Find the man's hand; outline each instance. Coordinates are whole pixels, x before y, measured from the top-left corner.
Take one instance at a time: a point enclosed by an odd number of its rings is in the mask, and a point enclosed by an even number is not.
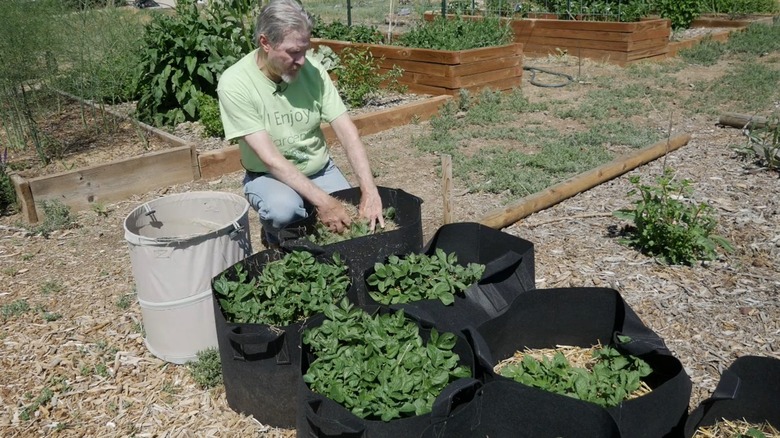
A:
[[[327,201],[324,203],[316,207],[318,218],[329,230],[340,234],[344,232],[346,228],[351,224],[351,219],[348,213],[340,201],[328,195]]]
[[[370,232],[374,232],[377,222],[383,230],[385,225],[385,224],[382,212],[382,203],[381,198],[376,188],[374,186],[373,190],[368,190],[362,191],[359,209],[359,213],[360,217],[367,219],[369,223]]]

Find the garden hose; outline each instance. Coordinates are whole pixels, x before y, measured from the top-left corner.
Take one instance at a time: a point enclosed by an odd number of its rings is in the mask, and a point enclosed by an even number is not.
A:
[[[543,87],[561,87],[565,86],[574,81],[573,77],[567,74],[530,66],[524,66],[523,69],[531,72],[531,76],[530,83],[536,86]],[[565,82],[550,84],[541,83],[536,80],[535,76],[537,72],[540,72],[556,76],[560,76],[565,78],[567,80]]]

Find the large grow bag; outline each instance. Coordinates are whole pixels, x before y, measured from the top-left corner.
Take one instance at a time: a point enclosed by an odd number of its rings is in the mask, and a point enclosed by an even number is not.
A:
[[[750,423],[759,424],[767,422],[777,429],[780,429],[780,360],[768,357],[744,356],[737,359],[722,373],[721,378],[715,390],[709,398],[700,403],[698,407],[692,411],[686,423],[685,430],[685,437],[691,438],[699,427],[711,426],[722,419],[731,420],[744,420]]]
[[[534,245],[529,241],[501,231],[476,223],[463,222],[444,225],[438,229],[422,251],[425,255],[433,255],[438,248],[448,254],[453,253],[457,256],[457,263],[464,266],[470,263],[484,264],[486,268],[482,277],[477,283],[470,285],[462,294],[456,294],[454,303],[445,306],[439,299],[424,300],[402,304],[394,304],[390,307],[406,309],[416,308],[415,313],[423,313],[429,315],[436,324],[447,330],[456,331],[471,326],[476,326],[504,312],[518,295],[535,287]],[[366,294],[362,301],[372,304],[378,304],[368,293],[369,286],[364,284],[364,289],[357,289],[358,294]],[[373,266],[364,273],[364,280],[374,272]],[[395,254],[402,258],[404,254]]]
[[[435,404],[432,414],[432,423],[420,437],[425,438],[470,438],[479,437],[502,438],[540,438],[551,437],[574,438],[612,438],[621,436],[614,420],[606,410],[594,404],[567,397],[562,398],[546,391],[502,380],[495,380],[478,386],[475,395],[469,400],[464,401],[453,407],[450,403]]]
[[[681,435],[686,417],[691,391],[691,383],[680,362],[669,351],[660,337],[642,323],[640,319],[615,290],[604,288],[561,288],[529,291],[518,296],[506,312],[476,328],[472,339],[477,357],[487,374],[486,380],[493,378],[520,385],[493,372],[493,367],[502,360],[513,356],[515,352],[527,349],[555,348],[558,344],[588,348],[599,343],[612,346],[625,353],[640,357],[650,365],[652,373],[643,379],[651,388],[651,392],[607,409],[617,423],[622,436],[637,438],[653,438]],[[565,400],[567,396],[552,394],[556,399]],[[524,403],[517,403],[516,409],[525,409]],[[626,342],[624,336],[630,337]]]
[[[237,412],[251,415],[261,423],[276,427],[295,428],[298,381],[301,377],[301,333],[303,321],[280,327],[256,323],[236,323],[228,321],[216,293],[214,293],[214,316],[226,398],[229,406]],[[248,274],[247,281],[260,275],[266,264],[284,257],[284,251],[266,250],[255,254],[240,262]],[[323,251],[314,257],[319,261],[331,260],[333,252]],[[234,265],[223,272],[227,279],[237,281]],[[348,296],[355,297],[351,291],[347,291]],[[211,285],[219,276],[214,277]],[[349,266],[342,256],[342,261]]]
[[[380,232],[327,245],[328,250],[348,255],[352,274],[352,282],[359,289],[363,287],[363,272],[377,262],[390,255],[415,251],[419,251],[423,243],[423,234],[421,216],[421,199],[402,190],[383,187],[377,187],[382,200],[383,208],[393,207],[395,211],[395,222],[399,228],[394,230]],[[280,232],[280,239],[285,245],[313,247],[318,247],[301,236],[313,233],[317,220],[316,211],[310,206],[306,206],[310,216],[292,224]],[[335,198],[354,205],[359,205],[361,193],[359,188],[351,188],[331,193]],[[363,295],[358,293],[359,300]],[[363,305],[368,303],[362,302],[357,303]]]
[[[432,414],[426,414],[384,421],[360,418],[337,402],[323,395],[313,392],[301,378],[299,382],[298,418],[296,427],[297,437],[391,438],[420,436],[432,421]],[[473,377],[457,379],[445,387],[434,402],[434,410],[447,411],[453,409],[463,401],[471,399],[480,383],[476,378],[474,357],[472,348],[464,334],[455,332],[457,340],[453,350],[459,357],[459,364],[472,370]],[[422,339],[427,343],[433,324],[429,321],[405,313],[406,317],[418,325]],[[301,375],[306,374],[310,365],[316,358],[305,343],[302,346]],[[385,306],[359,306],[371,314],[396,312]],[[316,315],[304,325],[303,330],[320,326],[325,319],[324,315]]]
[[[129,246],[132,269],[143,320],[146,345],[151,353],[164,360],[179,363],[195,360],[199,351],[217,347],[210,283],[212,276],[252,253],[248,222],[249,204],[242,196],[222,192],[190,192],[162,197],[143,204],[132,211],[124,221],[125,238]]]

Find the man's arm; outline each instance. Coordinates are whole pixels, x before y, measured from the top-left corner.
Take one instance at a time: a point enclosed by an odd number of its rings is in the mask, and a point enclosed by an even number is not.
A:
[[[263,162],[274,177],[290,187],[314,205],[317,210],[319,220],[333,231],[340,233],[351,223],[350,217],[339,201],[328,194],[317,186],[282,155],[274,145],[270,137],[266,131],[258,131],[244,136],[244,140]]]
[[[375,184],[365,148],[356,127],[347,113],[344,113],[330,123],[340,142],[344,148],[349,162],[356,177],[361,190],[361,199],[359,208],[360,216],[368,219],[371,232],[375,229],[377,221],[382,229],[385,225],[382,210],[382,202]]]

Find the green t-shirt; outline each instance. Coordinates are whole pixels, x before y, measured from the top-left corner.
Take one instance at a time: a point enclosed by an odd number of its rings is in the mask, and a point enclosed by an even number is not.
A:
[[[227,139],[238,138],[241,160],[245,169],[255,172],[268,172],[267,168],[241,137],[262,130],[267,131],[279,151],[303,173],[308,176],[322,169],[330,158],[320,124],[331,121],[346,112],[346,108],[328,74],[321,64],[308,57],[296,80],[289,84],[283,83],[279,86],[263,74],[255,63],[256,50],[241,59],[225,71],[219,79],[218,89],[221,117]]]

